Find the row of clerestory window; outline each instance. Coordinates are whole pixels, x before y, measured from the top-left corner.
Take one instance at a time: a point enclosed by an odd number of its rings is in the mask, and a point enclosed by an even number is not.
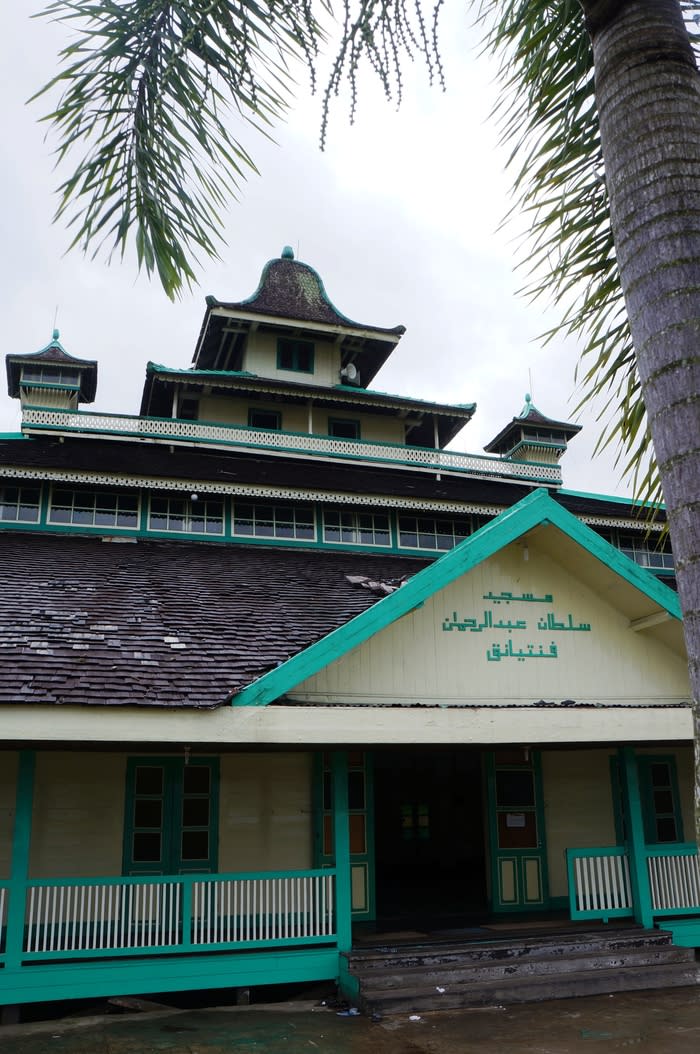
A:
[[[19,524],[134,531],[240,539],[293,541],[439,552],[449,550],[488,521],[490,516],[471,514],[456,516],[346,508],[331,506],[206,495],[150,495],[144,508],[138,492],[63,486],[50,487],[45,509],[42,505],[41,486],[20,484],[0,487],[0,525]],[[635,562],[652,570],[673,571],[673,556],[667,535],[659,539],[622,530],[607,529],[599,532]]]

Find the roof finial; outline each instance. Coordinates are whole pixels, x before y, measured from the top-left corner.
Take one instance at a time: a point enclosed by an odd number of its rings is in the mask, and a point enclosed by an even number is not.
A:
[[[59,340],[60,334],[59,330],[58,328],[54,328],[52,334],[52,340],[57,341]]]
[[[287,245],[282,248],[281,257],[283,259],[287,259],[294,260],[294,252],[292,246]]]

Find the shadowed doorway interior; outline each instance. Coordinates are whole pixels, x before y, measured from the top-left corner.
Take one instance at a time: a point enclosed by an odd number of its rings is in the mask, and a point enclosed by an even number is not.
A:
[[[391,920],[414,927],[427,921],[452,920],[462,923],[482,918],[487,911],[483,817],[483,784],[480,753],[473,750],[401,749],[375,752],[374,757],[376,887],[378,920]]]

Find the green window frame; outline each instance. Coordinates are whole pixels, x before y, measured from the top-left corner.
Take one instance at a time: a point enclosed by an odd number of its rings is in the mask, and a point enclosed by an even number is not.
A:
[[[638,762],[645,832],[645,841],[649,844],[663,844],[683,842],[683,827],[675,758],[670,755],[639,755]]]
[[[34,523],[39,522],[41,502],[41,486],[18,486],[11,485],[0,487],[0,522],[25,522]]]
[[[262,408],[250,407],[248,411],[248,427],[279,431],[281,430],[281,412]]]
[[[640,796],[646,844],[670,844],[684,842],[683,826],[675,758],[671,755],[637,755]],[[619,766],[619,759],[613,755],[610,760],[611,787],[617,845],[624,845],[626,841],[625,809]]]
[[[360,511],[337,508],[323,509],[323,538],[325,542],[353,545],[368,545],[386,547],[391,547],[390,519],[389,514],[369,511]]]
[[[273,538],[289,540],[316,540],[316,531],[314,507],[310,505],[291,505],[254,502],[243,502],[233,501],[232,534],[238,537],[250,537]]]
[[[95,528],[113,527],[135,530],[139,528],[139,495],[137,491],[123,492],[98,489],[71,488],[54,486],[51,491],[48,519],[49,524]]]
[[[280,337],[277,342],[277,369],[295,372],[314,373],[315,348],[313,342]]]
[[[427,515],[410,515],[398,514],[398,538],[400,547],[436,551],[445,551],[454,547],[472,534],[475,529],[472,516],[460,517],[438,517]]]
[[[156,757],[152,758],[130,758],[127,763],[124,823],[123,869],[125,875],[152,874],[212,873],[218,869],[219,758],[196,758]]]
[[[149,531],[161,531],[173,533],[224,535],[224,518],[225,504],[223,498],[188,498],[168,496],[150,496],[148,527]]]
[[[328,422],[328,435],[332,437],[340,438],[348,440],[359,440],[361,437],[361,427],[359,419],[329,417]]]

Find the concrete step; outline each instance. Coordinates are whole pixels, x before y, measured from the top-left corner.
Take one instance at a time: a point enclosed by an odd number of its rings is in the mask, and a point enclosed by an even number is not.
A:
[[[397,1014],[459,1009],[482,1006],[503,1005],[628,991],[677,987],[696,986],[700,978],[700,969],[694,962],[674,963],[666,965],[642,968],[598,970],[539,976],[503,978],[497,981],[398,989],[365,995],[361,989],[359,1003],[365,1011],[383,1014]]]

